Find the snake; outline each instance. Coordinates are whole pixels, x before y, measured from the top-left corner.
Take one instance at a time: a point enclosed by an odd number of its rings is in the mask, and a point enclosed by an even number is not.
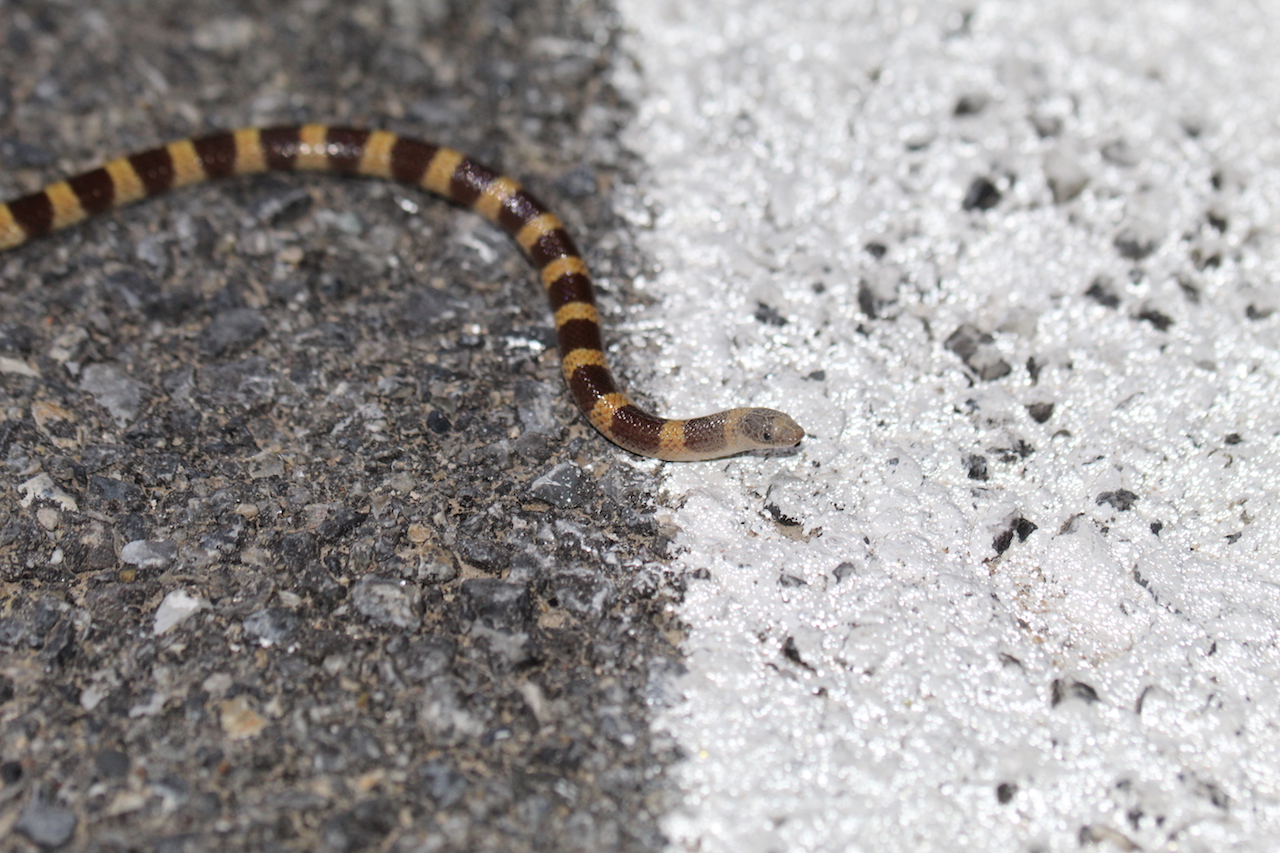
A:
[[[538,274],[554,316],[562,375],[578,408],[597,431],[616,445],[635,454],[670,461],[708,460],[753,451],[795,447],[806,433],[790,416],[770,408],[740,407],[688,419],[671,419],[648,413],[623,392],[607,366],[594,287],[586,263],[561,220],[518,183],[456,150],[393,132],[316,124],[226,130],[129,154],[0,205],[0,252],[105,211],[184,186],[221,178],[272,172],[306,171],[386,179],[419,187],[459,206],[472,209],[512,237]]]

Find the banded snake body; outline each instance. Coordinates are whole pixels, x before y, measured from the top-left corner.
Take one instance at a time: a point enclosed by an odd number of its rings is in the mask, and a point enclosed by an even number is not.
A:
[[[248,128],[182,140],[110,161],[104,165],[0,205],[0,252],[98,213],[173,189],[218,178],[278,171],[310,171],[383,178],[417,186],[476,212],[511,235],[539,274],[555,318],[562,372],[577,406],[597,430],[615,444],[636,454],[674,461],[712,459],[751,450],[795,446],[805,433],[789,416],[769,408],[736,408],[689,419],[668,419],[647,413],[623,393],[607,368],[593,286],[585,262],[560,220],[512,179],[500,175],[455,150],[389,132],[310,124],[264,128]]]

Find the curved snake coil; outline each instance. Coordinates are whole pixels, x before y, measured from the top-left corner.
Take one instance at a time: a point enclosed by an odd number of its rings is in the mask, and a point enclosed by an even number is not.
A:
[[[454,150],[388,132],[312,124],[264,128],[248,128],[187,139],[123,157],[0,206],[0,252],[100,212],[172,189],[217,178],[277,171],[311,171],[382,178],[412,184],[475,211],[511,235],[539,273],[555,318],[562,372],[577,405],[594,427],[613,443],[636,454],[674,461],[711,459],[755,449],[792,447],[804,437],[804,431],[786,414],[767,408],[737,408],[686,420],[667,419],[646,413],[621,391],[607,368],[593,287],[585,262],[560,220],[518,184]]]

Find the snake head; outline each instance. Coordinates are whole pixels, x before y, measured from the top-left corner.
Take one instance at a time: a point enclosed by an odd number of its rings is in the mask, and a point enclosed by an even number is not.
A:
[[[804,430],[789,416],[779,411],[766,408],[751,408],[742,410],[736,424],[736,430],[744,445],[754,449],[784,448],[796,446],[805,436]]]

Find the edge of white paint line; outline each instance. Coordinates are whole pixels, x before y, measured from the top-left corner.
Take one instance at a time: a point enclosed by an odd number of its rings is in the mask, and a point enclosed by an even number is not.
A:
[[[662,272],[644,283],[659,305],[633,327],[665,342],[649,393],[657,399],[781,407],[811,432],[797,453],[663,467],[681,535],[677,570],[697,574],[682,605],[687,671],[656,719],[689,756],[671,771],[683,801],[663,822],[674,851],[1077,850],[1083,844],[1152,850],[1262,849],[1280,843],[1280,742],[1276,741],[1280,557],[1280,244],[1274,212],[1280,193],[1280,84],[1270,52],[1280,16],[1276,3],[894,3],[713,0],[695,5],[622,0],[642,74],[627,82],[641,109],[627,142],[650,166],[638,203],[659,213],[644,245]],[[964,211],[961,203],[979,177],[1001,192],[991,209]],[[951,335],[967,326],[984,342],[967,363]],[[1055,202],[1050,182],[1083,181],[1077,197]],[[979,370],[1004,361],[1008,375],[983,379]]]

